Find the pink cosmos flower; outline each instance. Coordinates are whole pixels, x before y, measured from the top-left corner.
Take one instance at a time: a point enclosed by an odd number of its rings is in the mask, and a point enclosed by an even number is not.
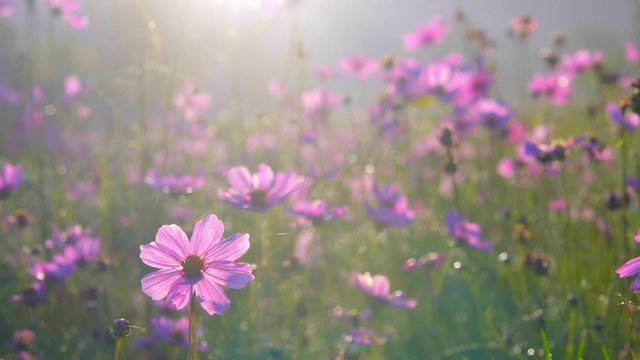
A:
[[[331,110],[337,107],[342,102],[343,98],[339,95],[331,92],[323,88],[320,88],[308,91],[302,94],[301,101],[304,111],[304,118],[308,120],[313,120],[317,119],[321,120],[326,118]]]
[[[260,164],[257,172],[252,174],[247,168],[242,166],[231,168],[228,173],[227,178],[231,187],[227,189],[220,189],[218,192],[219,197],[225,202],[239,209],[248,209],[260,212],[264,212],[281,203],[292,193],[297,190],[302,185],[304,178],[292,171],[274,173],[272,169],[266,164]]]
[[[222,315],[232,304],[221,286],[233,289],[241,289],[254,279],[251,264],[234,261],[247,252],[250,246],[248,234],[238,233],[221,240],[224,229],[223,223],[214,215],[209,215],[196,223],[190,240],[181,228],[175,224],[162,226],[157,233],[155,241],[140,247],[140,258],[146,264],[161,270],[145,275],[141,282],[142,291],[154,300],[163,300],[174,309],[182,309],[186,307],[194,294],[205,311],[211,315]]]
[[[362,274],[355,274],[354,279],[355,285],[366,294],[371,297],[383,300],[392,306],[405,309],[414,309],[417,305],[417,301],[414,299],[405,297],[403,291],[397,291],[393,293],[389,293],[390,289],[390,284],[388,278],[383,275],[376,275],[372,276],[369,272]]]
[[[525,38],[537,30],[538,26],[538,22],[536,18],[525,14],[526,15],[517,16],[510,19],[510,24],[509,33],[520,38]]]
[[[173,102],[177,109],[181,111],[186,121],[194,121],[205,111],[210,107],[211,101],[211,95],[202,91],[194,82],[187,81],[179,92],[174,97]]]
[[[19,185],[22,179],[22,165],[14,165],[10,163],[6,163],[0,170],[0,199],[8,197],[10,193],[14,191]]]
[[[81,15],[78,13],[82,7],[81,1],[77,0],[47,0],[54,14],[61,16],[70,26],[76,29],[83,29],[87,27],[89,23],[89,19],[86,15]]]
[[[438,17],[433,17],[428,22],[426,26],[419,27],[412,33],[408,33],[404,35],[403,40],[405,50],[409,52],[413,52],[427,45],[436,44],[440,43],[448,29],[448,26]]]
[[[65,94],[70,98],[74,98],[80,94],[82,92],[83,88],[80,78],[75,75],[70,75],[65,78],[64,89],[65,87]]]
[[[625,51],[626,59],[631,62],[637,62],[640,58],[640,50],[633,42],[627,41]]]
[[[345,71],[363,80],[369,79],[371,75],[376,73],[379,69],[379,65],[377,59],[368,59],[361,55],[357,55],[351,58],[344,58],[339,61],[340,67]]]
[[[15,1],[13,0],[0,0],[0,16],[10,16],[15,10]]]
[[[640,257],[636,257],[628,261],[616,270],[616,273],[622,278],[637,275],[630,285],[632,293],[640,293]],[[634,238],[636,242],[640,243],[640,229]]]

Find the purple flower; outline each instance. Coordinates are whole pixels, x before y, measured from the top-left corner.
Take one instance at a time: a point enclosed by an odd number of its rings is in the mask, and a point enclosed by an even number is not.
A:
[[[187,175],[183,176],[172,175],[162,176],[157,175],[154,170],[148,170],[144,180],[146,184],[157,190],[161,191],[166,194],[173,194],[177,195],[182,194],[191,194],[194,190],[204,188],[204,178],[202,175],[194,176]]]
[[[428,253],[421,257],[417,259],[413,258],[408,259],[403,265],[403,270],[406,272],[412,272],[417,270],[422,267],[426,266],[434,268],[439,268],[444,262],[449,255],[447,251],[443,252],[434,252]]]
[[[610,119],[617,125],[620,126],[629,131],[633,131],[637,130],[640,125],[640,116],[634,112],[630,111],[626,111],[618,104],[611,102],[606,105],[605,110]]]
[[[393,293],[389,293],[390,289],[390,284],[388,278],[382,275],[376,275],[372,276],[368,271],[367,273],[354,275],[354,281],[357,287],[370,297],[382,300],[392,306],[404,309],[414,309],[417,305],[417,301],[414,299],[405,297],[402,291],[397,291]]]
[[[428,22],[426,26],[419,27],[413,32],[404,35],[403,40],[405,50],[409,52],[413,52],[425,46],[440,43],[448,29],[447,25],[443,23],[439,17],[432,17]]]
[[[348,341],[358,345],[370,346],[371,345],[379,345],[384,344],[387,340],[387,338],[376,335],[374,330],[370,328],[362,327],[354,327],[349,330],[348,335]]]
[[[19,185],[21,181],[22,177],[22,165],[15,165],[7,163],[1,168],[0,179],[0,199],[7,198]]]
[[[248,169],[242,166],[231,168],[228,173],[227,178],[231,188],[225,189],[220,189],[218,192],[220,199],[233,206],[240,209],[248,209],[260,212],[264,212],[281,203],[303,183],[304,178],[291,171],[285,173],[281,172],[274,174],[272,169],[267,164],[260,164],[256,173],[250,173]]]
[[[0,0],[0,16],[10,16],[15,10],[15,0]]]
[[[415,217],[414,211],[408,207],[408,198],[400,194],[396,186],[392,184],[383,185],[379,184],[375,184],[373,190],[380,207],[376,208],[373,207],[366,201],[365,206],[368,216],[378,223],[384,226],[399,227],[409,226],[413,221]]]
[[[481,99],[473,104],[469,109],[470,116],[477,122],[493,130],[503,128],[509,120],[511,116],[510,110],[504,105],[492,99]]]
[[[182,229],[176,225],[164,225],[158,230],[155,241],[140,247],[140,258],[145,264],[160,269],[144,276],[141,282],[143,292],[154,300],[163,300],[177,310],[185,308],[194,294],[205,311],[211,315],[217,314],[221,315],[231,306],[231,302],[220,285],[235,289],[241,289],[254,279],[251,265],[247,263],[235,263],[237,259],[247,252],[250,246],[248,234],[237,233],[230,237],[221,240],[224,229],[223,223],[214,215],[210,215],[196,223],[190,241]]]
[[[159,342],[165,342],[170,344],[177,345],[187,348],[189,345],[188,341],[189,337],[189,321],[187,317],[183,317],[176,320],[173,320],[165,316],[162,316],[151,319],[151,326],[154,332],[150,337],[138,339],[135,342],[135,346],[141,348],[149,348]],[[208,344],[204,341],[199,341],[197,346],[198,351],[203,352],[208,350]],[[204,334],[202,329],[199,325],[196,330],[197,337],[200,337]]]
[[[472,223],[465,219],[454,211],[452,210],[448,210],[446,216],[446,222],[449,233],[452,236],[459,242],[466,242],[470,247],[484,251],[491,251],[493,248],[493,244],[483,240],[482,237],[482,231],[479,225],[475,223]]]
[[[303,201],[297,201],[293,208],[287,208],[285,209],[288,213],[308,219],[314,223],[318,223],[343,217],[346,213],[348,209],[346,206],[342,206],[333,208],[329,208],[324,200],[316,200],[311,202]]]

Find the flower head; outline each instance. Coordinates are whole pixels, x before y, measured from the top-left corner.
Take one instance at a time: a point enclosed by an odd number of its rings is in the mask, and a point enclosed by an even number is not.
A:
[[[383,275],[372,275],[368,273],[354,275],[354,281],[357,287],[370,297],[380,299],[394,307],[405,309],[414,309],[417,305],[417,301],[414,299],[405,297],[403,291],[397,291],[393,293],[389,293],[390,289],[390,284],[388,278]]]
[[[218,192],[220,199],[233,206],[240,209],[248,209],[260,212],[264,212],[281,203],[303,183],[304,178],[292,171],[274,173],[272,169],[266,164],[260,164],[257,172],[252,174],[247,168],[242,166],[231,168],[228,173],[227,178],[231,187],[227,189],[220,189]]]
[[[237,289],[243,288],[254,279],[251,265],[247,263],[235,263],[237,259],[247,252],[250,246],[248,234],[237,233],[230,237],[221,240],[224,229],[223,223],[214,215],[209,215],[196,223],[190,240],[181,228],[175,224],[162,226],[157,233],[155,241],[140,247],[140,258],[146,264],[161,270],[145,275],[141,282],[142,291],[154,300],[162,300],[175,309],[184,309],[194,294],[205,311],[211,315],[222,314],[231,306],[231,302],[221,286]]]
[[[14,165],[7,163],[0,170],[0,199],[7,198],[11,192],[13,192],[19,185],[21,181],[22,177],[22,165]]]
[[[151,319],[151,326],[154,333],[149,337],[139,339],[135,341],[135,346],[142,348],[148,348],[159,342],[163,342],[184,347],[188,347],[189,331],[189,321],[187,317],[183,317],[175,320],[173,320],[165,316],[162,316]],[[207,343],[201,340],[197,345],[197,350],[202,352],[208,349]],[[202,336],[203,332],[201,327],[197,327],[196,332],[198,337]]]
[[[345,206],[342,206],[333,208],[329,208],[324,200],[316,200],[311,202],[305,201],[297,201],[293,208],[287,208],[286,211],[294,215],[308,219],[314,223],[318,223],[343,217],[349,209]]]
[[[379,203],[380,207],[376,208],[372,207],[368,202],[365,204],[367,215],[381,225],[395,227],[402,227],[410,225],[413,221],[415,217],[414,211],[408,207],[408,198],[401,194],[395,185],[391,184],[382,185],[377,183],[373,189],[375,195]]]
[[[479,225],[471,222],[461,216],[453,210],[449,210],[446,215],[446,221],[449,234],[459,241],[466,242],[470,247],[484,251],[491,251],[493,248],[493,244],[483,240],[482,235],[482,231]]]
[[[427,25],[417,28],[414,32],[405,34],[403,40],[405,50],[409,52],[413,52],[425,46],[442,42],[444,36],[448,29],[448,26],[438,17],[434,17],[429,20]]]

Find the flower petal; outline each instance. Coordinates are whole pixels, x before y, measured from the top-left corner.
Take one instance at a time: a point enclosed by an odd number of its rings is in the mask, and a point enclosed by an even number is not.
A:
[[[221,285],[234,289],[240,289],[245,287],[250,281],[254,280],[254,276],[252,273],[252,268],[250,264],[246,263],[236,263],[229,261],[225,261],[223,262],[215,262],[211,263],[209,268],[205,270],[205,274],[207,274],[211,280]]]
[[[157,268],[162,269],[180,266],[180,261],[169,255],[159,249],[156,242],[152,242],[145,245],[140,245],[140,257],[143,262],[148,265]]]
[[[212,247],[219,242],[224,232],[224,224],[214,215],[212,214],[199,221],[195,224],[193,233],[191,237],[191,254],[201,256],[205,253]]]
[[[165,302],[170,306],[177,310],[183,309],[187,306],[190,300],[193,293],[193,285],[189,283],[183,282],[178,282],[171,288],[167,295]]]
[[[223,289],[217,284],[205,273],[203,277],[195,286],[195,294],[203,309],[210,315],[216,314],[221,315],[231,306],[231,301],[226,295]]]
[[[621,278],[623,277],[627,277],[635,274],[640,273],[640,257],[636,257],[628,261],[615,271]]]
[[[253,190],[252,182],[252,178],[251,174],[247,168],[242,166],[231,168],[228,172],[227,178],[230,185],[241,193],[247,193]]]
[[[209,263],[215,261],[235,261],[247,252],[250,247],[249,238],[249,234],[241,233],[237,233],[227,238],[220,241],[212,247],[204,254],[202,256],[208,264]]]
[[[181,281],[181,277],[179,272],[173,269],[162,269],[146,275],[142,278],[141,283],[142,291],[154,300],[160,300],[165,298],[174,285]]]
[[[182,262],[190,253],[189,249],[190,249],[189,241],[186,234],[184,232],[179,226],[173,224],[171,225],[164,225],[157,232],[155,241],[159,249],[166,254],[180,262]]]
[[[258,190],[265,191],[270,187],[273,182],[274,178],[274,174],[272,169],[268,165],[261,163],[258,168],[258,171],[254,174],[252,178],[253,184],[253,188]]]

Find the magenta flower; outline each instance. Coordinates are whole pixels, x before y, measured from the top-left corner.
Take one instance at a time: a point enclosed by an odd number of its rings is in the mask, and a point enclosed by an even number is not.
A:
[[[617,125],[623,127],[628,131],[633,131],[637,130],[640,125],[640,116],[634,112],[630,111],[625,111],[620,105],[616,103],[611,102],[606,105],[605,110],[610,119]]]
[[[632,42],[628,41],[626,44],[625,51],[625,55],[627,60],[631,62],[637,62],[640,58],[640,49]]]
[[[287,208],[285,209],[288,213],[308,219],[314,223],[318,223],[343,217],[349,209],[345,206],[342,206],[333,208],[329,208],[324,200],[316,200],[311,202],[303,201],[297,201],[293,208]]]
[[[433,17],[428,22],[426,26],[419,27],[412,33],[408,33],[404,35],[403,40],[405,50],[409,52],[413,52],[425,46],[439,43],[443,40],[444,36],[448,29],[448,26],[438,17]]]
[[[204,187],[204,178],[202,175],[194,176],[187,175],[183,176],[172,175],[162,176],[157,175],[154,170],[148,170],[144,179],[145,183],[157,190],[161,191],[166,194],[173,194],[177,195],[182,194],[190,194],[195,190],[200,189]]]
[[[0,16],[10,16],[15,10],[15,0],[0,0]]]
[[[2,168],[0,174],[0,199],[7,198],[11,192],[13,192],[19,185],[21,181],[22,177],[22,165],[14,165],[10,163],[6,163]]]
[[[281,203],[303,183],[304,178],[291,171],[274,173],[272,169],[266,164],[260,164],[256,173],[250,173],[248,169],[242,166],[231,168],[228,173],[227,178],[232,188],[226,189],[220,189],[218,192],[220,199],[233,206],[240,209],[248,209],[260,212],[264,212]]]
[[[187,121],[194,121],[205,111],[210,107],[211,101],[211,95],[202,91],[194,82],[187,81],[179,92],[175,96],[173,100],[175,106],[183,115],[184,119]]]
[[[354,281],[357,287],[367,295],[373,298],[379,299],[394,307],[405,309],[414,309],[417,305],[417,301],[414,299],[405,297],[403,291],[397,291],[393,293],[389,293],[390,289],[390,284],[388,278],[382,275],[376,275],[372,276],[368,271],[367,273],[354,275]]]
[[[318,89],[307,91],[301,95],[301,101],[304,111],[303,117],[307,120],[322,120],[326,119],[332,109],[336,108],[342,101],[342,97],[323,88],[318,88]]]
[[[361,55],[357,55],[351,58],[344,58],[339,61],[340,67],[345,71],[355,76],[360,79],[364,80],[368,79],[379,70],[379,65],[377,59],[368,59]]]
[[[230,237],[221,240],[224,229],[223,223],[214,215],[210,215],[196,223],[190,241],[182,229],[175,224],[162,226],[157,233],[155,241],[140,247],[140,258],[146,264],[161,270],[145,275],[141,282],[142,291],[154,300],[163,300],[177,310],[186,307],[194,294],[205,311],[211,315],[222,315],[232,304],[221,286],[233,289],[241,289],[254,279],[251,265],[247,263],[235,263],[237,259],[247,252],[250,246],[248,234],[237,233]]]
[[[538,23],[537,19],[529,15],[525,15],[517,16],[510,19],[510,23],[509,34],[513,35],[522,39],[527,38],[531,34],[536,31],[538,27]]]
[[[636,257],[628,261],[616,270],[616,272],[619,276],[621,278],[637,275],[632,282],[630,288],[633,293],[640,293],[640,257]],[[639,229],[634,238],[636,242],[640,243],[640,231]]]
[[[534,75],[528,86],[529,93],[536,97],[551,101],[552,102],[557,105],[563,105],[568,102],[572,91],[572,87],[573,77],[567,74],[551,74],[547,76],[539,74],[534,74]]]
[[[162,316],[151,319],[151,326],[154,333],[149,337],[138,339],[134,343],[136,347],[143,348],[149,348],[156,344],[156,343],[163,342],[184,347],[188,347],[189,325],[189,321],[187,317],[183,317],[175,320],[175,321],[165,316]],[[197,347],[198,351],[203,352],[208,350],[208,346],[205,340],[197,343]],[[197,327],[196,333],[199,338],[203,335],[203,331],[201,327]]]
[[[415,218],[415,212],[409,206],[407,197],[401,194],[395,185],[391,184],[383,185],[379,184],[375,184],[373,190],[380,206],[376,209],[367,202],[365,204],[366,211],[370,218],[371,218],[379,224],[384,226],[399,227],[410,226]]]
[[[446,222],[449,233],[452,236],[459,242],[466,242],[471,247],[483,251],[493,251],[493,244],[483,240],[482,231],[479,225],[475,223],[472,223],[452,210],[448,210],[446,216]]]
[[[81,1],[77,0],[47,0],[54,14],[62,17],[67,24],[76,29],[83,29],[87,27],[89,23],[89,18],[85,16],[78,13],[82,7]]]

